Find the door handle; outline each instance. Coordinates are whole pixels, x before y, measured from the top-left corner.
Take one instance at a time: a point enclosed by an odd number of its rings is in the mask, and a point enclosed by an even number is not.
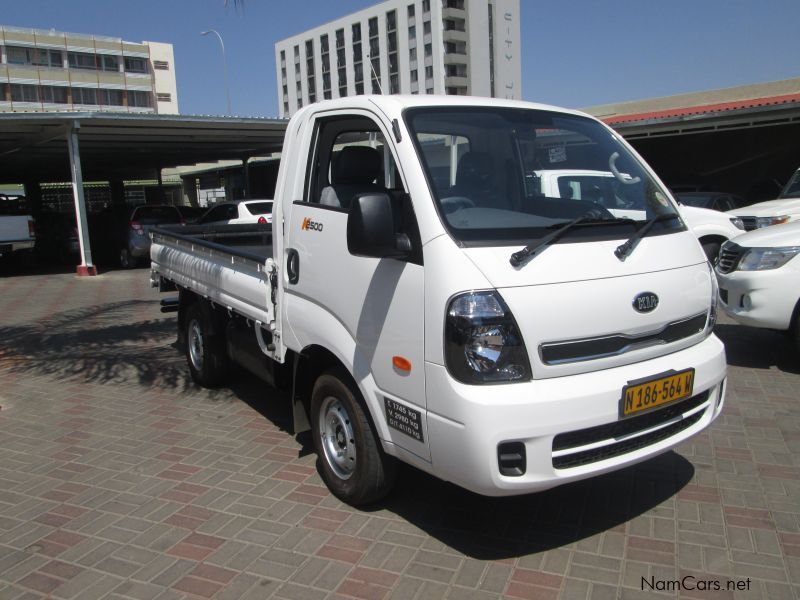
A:
[[[299,254],[295,249],[287,249],[287,272],[288,282],[291,284],[296,284],[299,280],[300,271]]]

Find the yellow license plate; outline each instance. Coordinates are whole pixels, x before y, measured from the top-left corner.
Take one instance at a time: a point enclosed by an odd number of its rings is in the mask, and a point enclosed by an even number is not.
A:
[[[695,371],[693,368],[682,371],[662,376],[646,381],[630,384],[623,388],[620,409],[620,417],[626,417],[692,396]]]

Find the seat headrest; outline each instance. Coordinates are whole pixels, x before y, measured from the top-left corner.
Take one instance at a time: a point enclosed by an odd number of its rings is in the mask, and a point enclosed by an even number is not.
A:
[[[371,183],[379,177],[381,164],[381,153],[376,149],[366,146],[346,146],[339,153],[334,162],[332,173],[332,184],[364,184]]]
[[[490,154],[483,152],[466,152],[459,161],[457,166],[456,179],[456,184],[487,184],[492,177],[492,160]]]

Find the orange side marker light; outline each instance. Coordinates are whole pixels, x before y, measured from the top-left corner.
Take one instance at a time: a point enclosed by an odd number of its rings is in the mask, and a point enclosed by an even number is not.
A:
[[[410,372],[412,368],[411,362],[407,359],[403,357],[399,356],[393,356],[392,361],[394,367],[399,370],[405,372]]]

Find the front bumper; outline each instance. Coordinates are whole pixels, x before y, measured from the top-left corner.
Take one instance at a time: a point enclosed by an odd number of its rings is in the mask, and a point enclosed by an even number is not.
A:
[[[726,314],[741,324],[756,327],[783,330],[789,329],[795,307],[798,301],[800,274],[795,271],[795,277],[788,276],[789,264],[777,269],[760,271],[734,271],[728,274],[717,273],[720,290],[720,305]]]
[[[631,465],[670,449],[708,426],[720,412],[724,401],[725,355],[723,344],[713,335],[694,346],[666,356],[616,368],[519,384],[474,386],[456,383],[442,366],[426,362],[426,383],[429,408],[427,422],[433,474],[480,494],[492,496],[514,495],[543,490]],[[650,425],[642,431],[628,432],[613,438],[554,452],[554,438],[558,435],[617,422],[622,389],[628,382],[690,367],[695,369],[693,396],[697,400],[691,409],[672,409],[666,421]],[[498,445],[506,442],[522,442],[526,455],[526,470],[522,476],[502,476],[498,462]],[[656,440],[649,444],[633,443],[623,447],[631,449],[610,457],[599,452],[598,459],[565,468],[553,466],[564,462],[557,457],[572,453],[585,455],[600,447],[611,447],[637,438],[641,442]],[[653,415],[668,407],[677,407],[681,403],[673,403],[648,413]],[[660,439],[656,432],[663,429]]]

